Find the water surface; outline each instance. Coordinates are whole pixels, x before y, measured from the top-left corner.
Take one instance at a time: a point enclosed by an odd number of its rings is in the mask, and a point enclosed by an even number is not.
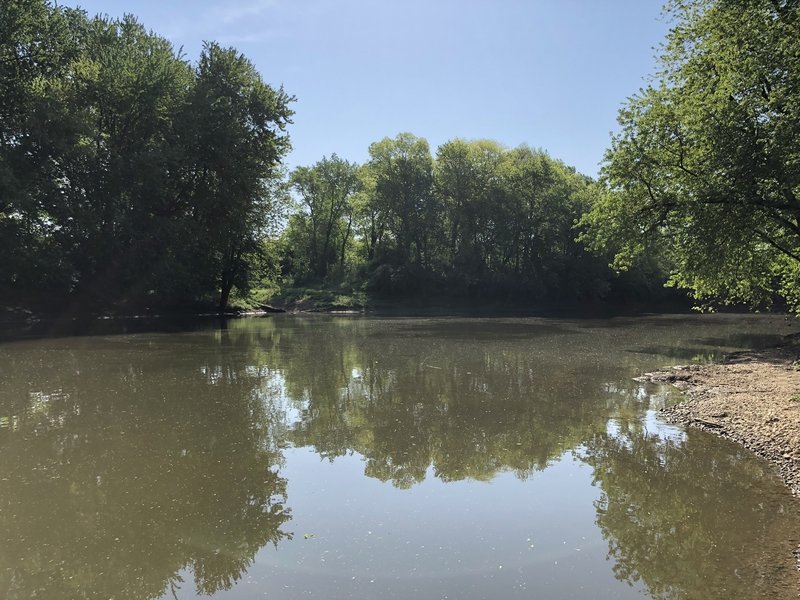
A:
[[[462,598],[793,597],[795,581],[791,555],[800,533],[798,508],[770,466],[732,444],[699,431],[685,431],[658,421],[655,410],[671,399],[669,390],[634,383],[633,375],[669,364],[712,360],[737,349],[772,343],[799,328],[781,317],[718,315],[626,318],[600,320],[452,318],[279,317],[203,322],[158,332],[150,324],[108,323],[87,335],[10,340],[0,344],[0,597],[7,598],[356,598]]]

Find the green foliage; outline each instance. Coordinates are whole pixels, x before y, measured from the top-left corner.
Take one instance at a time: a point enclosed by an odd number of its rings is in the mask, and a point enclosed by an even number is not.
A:
[[[672,281],[692,287],[699,296],[715,293],[707,271],[737,282],[736,296],[756,296],[778,280],[789,297],[799,272],[791,254],[776,255],[775,247],[791,248],[789,235],[780,229],[791,216],[781,212],[779,194],[794,193],[796,163],[782,162],[787,184],[764,183],[781,221],[748,220],[741,210],[704,203],[705,217],[681,215],[670,235],[682,238],[683,254],[646,251],[643,258],[632,259],[646,247],[636,202],[642,186],[625,184],[640,138],[632,135],[639,121],[684,112],[669,96],[674,84],[644,94],[627,112],[632,142],[621,136],[601,187],[544,152],[523,146],[509,150],[492,141],[451,140],[437,149],[435,159],[426,140],[406,132],[371,144],[367,163],[358,166],[334,155],[294,171],[287,182],[280,164],[289,148],[290,96],[265,84],[253,65],[234,49],[206,43],[196,64],[186,61],[167,40],[147,30],[133,18],[90,18],[82,11],[59,7],[44,0],[9,0],[0,6],[0,283],[6,304],[54,301],[89,310],[195,305],[249,306],[277,284],[328,289],[345,299],[367,291],[385,295],[445,295],[519,301],[581,301],[657,294],[664,264],[678,264]],[[604,247],[626,232],[635,232],[617,246],[618,264],[637,264],[631,275],[617,276],[575,241],[574,223],[593,205],[591,216],[583,218],[595,246]],[[770,84],[774,112],[797,110],[788,91],[796,75],[783,69]],[[784,144],[793,139],[794,126],[772,113],[753,122]],[[719,253],[697,265],[695,235],[705,227]],[[691,165],[721,152],[714,140],[686,151]],[[659,175],[665,199],[689,185],[674,175]],[[759,249],[743,256],[739,240],[759,223]],[[796,47],[788,42],[775,59],[788,65]],[[715,228],[720,211],[739,228]],[[698,51],[675,43],[668,50],[675,56]],[[648,109],[650,98],[666,98],[655,112]],[[746,191],[745,172],[731,186]],[[754,51],[754,62],[767,60],[766,53]],[[739,138],[731,138],[728,148],[741,148]],[[653,138],[671,140],[670,134],[655,133]],[[290,191],[297,202],[289,214]],[[750,277],[737,277],[741,269],[749,269]],[[713,173],[726,172],[714,162]]]
[[[215,44],[208,44],[203,51],[197,69],[195,86],[189,96],[187,120],[189,133],[185,142],[193,172],[190,181],[190,192],[194,200],[193,222],[199,229],[197,240],[203,263],[197,271],[206,275],[219,277],[220,308],[226,307],[231,289],[248,290],[252,266],[263,249],[262,243],[272,224],[269,219],[276,213],[271,203],[279,194],[280,186],[270,189],[269,184],[280,175],[280,160],[289,148],[287,136],[283,133],[292,113],[288,108],[290,98],[281,90],[277,91],[266,85],[250,62],[231,48],[225,49]]]
[[[776,294],[784,298],[793,309],[800,310],[800,149],[800,7],[793,1],[688,0],[667,5],[675,22],[661,51],[661,67],[657,82],[629,100],[619,117],[622,131],[616,136],[606,157],[599,200],[581,222],[587,229],[583,238],[597,249],[613,248],[617,268],[629,267],[634,257],[659,245],[673,264],[671,284],[688,289],[702,304],[743,302],[754,306],[769,304]]]
[[[371,201],[382,216],[382,225],[388,235],[381,238],[383,243],[389,245],[394,255],[391,259],[399,264],[423,268],[429,266],[432,260],[435,227],[437,222],[437,209],[436,200],[432,193],[432,173],[433,161],[427,141],[408,133],[401,133],[395,139],[385,138],[369,146],[370,161],[366,164],[374,181],[374,194]]]
[[[219,295],[221,307],[234,287],[246,291],[259,262],[264,238],[277,214],[275,203],[285,194],[278,183],[280,160],[289,147],[285,129],[291,115],[288,95],[265,84],[250,62],[232,49],[207,44],[195,68],[180,56],[166,39],[148,31],[130,15],[120,20],[87,17],[83,11],[60,8],[42,0],[13,0],[0,6],[0,253],[0,288],[9,297],[26,295],[66,299],[90,309],[192,302]]]
[[[292,246],[295,253],[302,253],[306,261],[301,269],[297,269],[297,274],[325,278],[336,265],[343,271],[348,247],[352,243],[353,225],[353,206],[350,198],[359,190],[358,166],[334,155],[330,159],[324,158],[311,167],[299,167],[291,174],[291,184],[302,200],[302,210],[294,215],[290,223],[290,230],[287,234],[292,240]]]
[[[369,162],[358,167],[335,157],[296,170],[291,180],[303,203],[291,216],[282,238],[287,252],[283,262],[284,273],[298,284],[311,279],[330,286],[354,278],[374,295],[395,297],[413,295],[458,296],[482,300],[593,300],[614,295],[614,300],[651,298],[662,294],[659,288],[665,277],[659,262],[648,256],[629,276],[615,276],[600,258],[592,257],[575,239],[574,223],[594,202],[597,189],[589,179],[542,151],[524,147],[508,149],[493,141],[453,139],[439,147],[433,159],[426,140],[405,133],[371,144]],[[347,240],[341,246],[328,240]],[[338,260],[339,270],[330,271]]]

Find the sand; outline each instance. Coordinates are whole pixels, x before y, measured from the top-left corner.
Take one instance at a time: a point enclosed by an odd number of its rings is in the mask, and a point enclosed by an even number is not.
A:
[[[684,398],[680,403],[663,409],[660,415],[669,422],[701,428],[739,443],[775,465],[781,477],[794,495],[800,499],[800,344],[796,340],[781,347],[761,351],[734,354],[719,364],[675,366],[665,370],[645,374],[637,380],[671,384],[683,392]],[[794,550],[798,569],[800,571],[800,546]]]

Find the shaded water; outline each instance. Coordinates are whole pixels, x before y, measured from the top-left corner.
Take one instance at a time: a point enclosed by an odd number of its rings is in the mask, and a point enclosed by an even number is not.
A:
[[[653,411],[668,401],[668,390],[636,384],[630,377],[667,364],[711,359],[738,348],[774,342],[799,327],[779,317],[715,315],[586,320],[522,319],[283,317],[200,323],[181,331],[133,333],[144,325],[114,322],[91,335],[10,341],[0,344],[0,597],[5,598],[255,598],[472,598],[781,597],[796,594],[791,554],[800,533],[798,508],[770,466],[722,439],[661,424]]]

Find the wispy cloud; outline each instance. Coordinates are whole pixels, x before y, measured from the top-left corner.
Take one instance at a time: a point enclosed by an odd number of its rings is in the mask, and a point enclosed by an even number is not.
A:
[[[208,34],[224,43],[240,43],[264,41],[273,35],[269,32],[257,32],[246,34],[236,34],[226,35],[221,32],[236,24],[246,20],[250,22],[278,4],[278,0],[248,0],[228,3],[222,6],[218,5],[202,10],[198,14],[183,17],[167,26],[167,36],[174,39],[181,39],[189,37],[208,36]]]
[[[208,16],[214,19],[215,22],[221,22],[227,24],[234,23],[243,19],[257,16],[277,4],[277,0],[252,0],[248,2],[236,4],[236,3],[222,7],[216,7],[210,11]]]
[[[273,39],[281,37],[281,33],[269,30],[256,31],[258,32],[225,34],[215,37],[217,42],[224,45],[247,44],[255,44],[264,42]]]

